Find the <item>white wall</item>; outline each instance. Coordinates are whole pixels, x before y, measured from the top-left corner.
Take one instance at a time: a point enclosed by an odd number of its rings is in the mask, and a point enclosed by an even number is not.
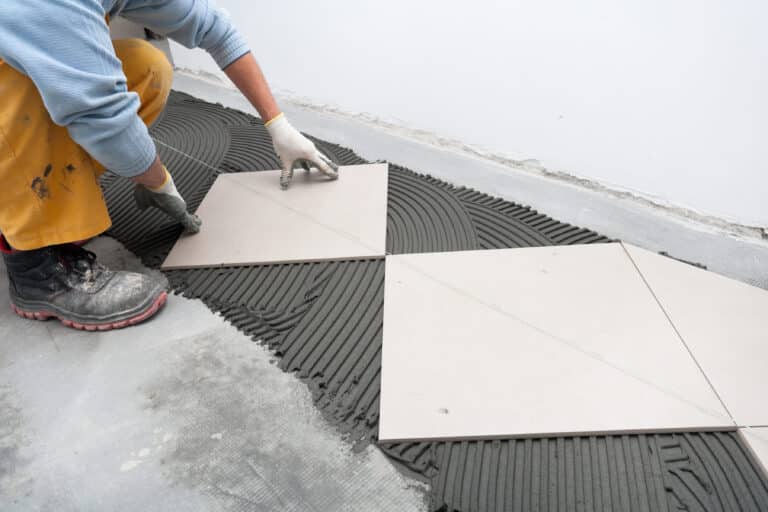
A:
[[[142,26],[129,21],[123,18],[111,19],[109,24],[111,39],[137,38],[146,40],[146,33]],[[164,38],[162,39],[153,39],[149,41],[154,46],[164,52],[169,61],[174,64],[170,49],[169,41]]]
[[[548,169],[562,171],[742,224],[768,226],[768,34],[768,3],[763,0],[598,0],[458,1],[419,0],[321,2],[306,0],[219,0],[246,35],[275,90],[352,112],[365,113],[403,126],[421,129],[513,159],[537,159]],[[173,52],[177,67],[216,72],[215,66],[203,52],[189,53],[176,46]]]

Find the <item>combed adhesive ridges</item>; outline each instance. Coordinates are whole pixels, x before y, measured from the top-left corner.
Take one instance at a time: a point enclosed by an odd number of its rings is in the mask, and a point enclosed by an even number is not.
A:
[[[740,440],[732,433],[678,435],[602,436],[522,440],[385,444],[380,448],[406,472],[431,483],[432,508],[449,511],[512,510],[728,510],[768,510],[768,489]],[[282,369],[296,373],[309,387],[321,412],[360,447],[375,441],[377,435],[383,313],[384,260],[345,261],[175,270],[167,273],[173,290],[204,302],[252,338],[273,348]],[[391,254],[606,242],[607,238],[591,231],[557,221],[535,210],[390,165],[387,225],[387,252]],[[219,173],[277,169],[280,165],[262,121],[252,116],[174,92],[162,117],[152,129],[159,151],[191,209],[197,208]],[[156,211],[139,212],[133,205],[131,182],[108,175],[102,179],[114,225],[109,232],[152,267],[159,267],[181,231]],[[347,149],[313,138],[320,149],[341,166],[366,162]],[[733,489],[740,489],[751,496],[735,503]]]
[[[435,446],[435,464],[438,469],[432,479],[432,493],[436,508],[446,511],[479,512],[503,512],[556,511],[571,512],[616,511],[649,512],[768,511],[768,487],[758,468],[734,431],[701,433],[594,436],[471,442],[442,443]]]

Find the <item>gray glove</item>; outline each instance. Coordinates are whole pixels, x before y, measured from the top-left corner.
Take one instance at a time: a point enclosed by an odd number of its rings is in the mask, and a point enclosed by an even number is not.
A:
[[[159,209],[184,227],[185,232],[192,234],[199,232],[201,225],[201,220],[195,215],[188,212],[186,203],[177,190],[173,180],[167,169],[163,167],[166,173],[166,180],[160,187],[152,188],[137,184],[134,189],[134,199],[138,208],[142,211],[151,206]]]

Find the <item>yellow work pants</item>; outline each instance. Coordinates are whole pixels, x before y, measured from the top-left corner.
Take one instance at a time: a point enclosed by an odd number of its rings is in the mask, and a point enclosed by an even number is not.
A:
[[[0,59],[0,231],[14,249],[25,250],[88,239],[102,233],[110,227],[111,223],[98,180],[105,168],[70,138],[67,129],[53,123],[33,82]],[[138,93],[142,104],[138,113],[147,126],[156,120],[165,106],[172,82],[172,69],[164,54],[145,41],[137,39],[113,40],[116,56],[121,60],[129,90]]]

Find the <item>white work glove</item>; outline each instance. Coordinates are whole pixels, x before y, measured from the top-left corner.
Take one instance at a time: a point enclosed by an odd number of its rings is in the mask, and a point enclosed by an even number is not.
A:
[[[292,178],[294,166],[299,164],[308,171],[310,165],[317,167],[323,174],[332,179],[338,179],[338,166],[319,151],[311,141],[290,125],[285,116],[281,113],[269,121],[265,125],[273,141],[274,149],[281,161],[282,169],[280,180],[281,189],[287,189]]]
[[[138,207],[142,211],[151,206],[155,207],[161,210],[174,220],[181,223],[187,233],[195,233],[199,232],[201,224],[201,220],[195,215],[188,212],[186,203],[177,190],[173,180],[167,169],[163,166],[166,176],[164,183],[158,187],[146,187],[137,183],[134,189],[134,199]]]

